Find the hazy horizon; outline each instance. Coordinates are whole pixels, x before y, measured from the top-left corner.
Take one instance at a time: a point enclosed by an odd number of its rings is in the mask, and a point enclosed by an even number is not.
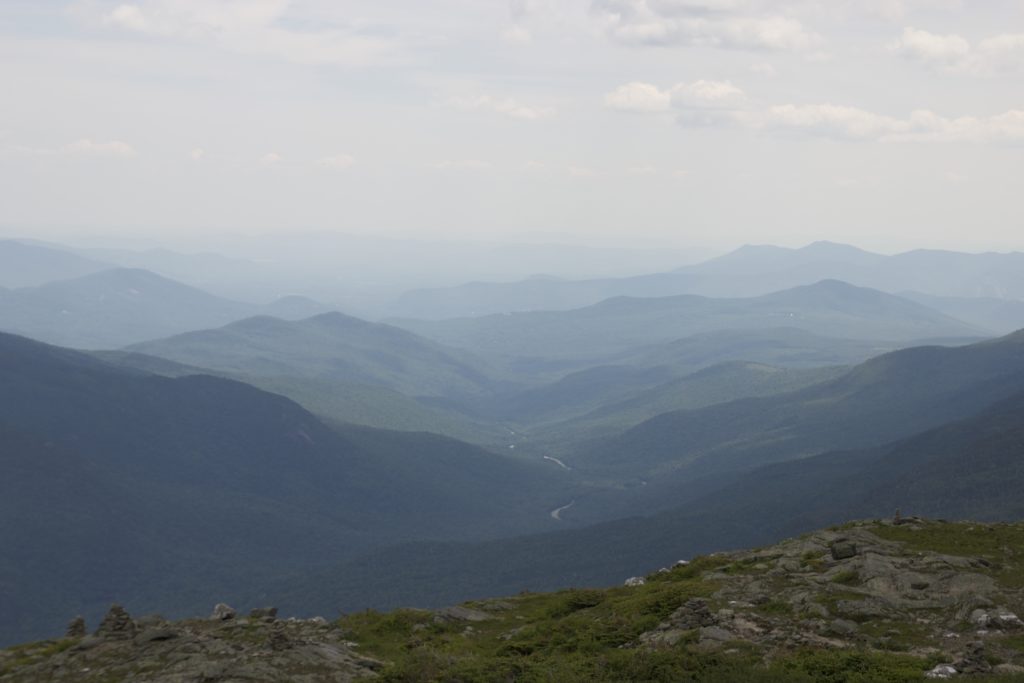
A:
[[[749,242],[799,246],[822,238],[888,254],[917,247],[978,251],[1021,249],[1023,176],[1018,172],[1024,132],[1024,7],[1010,2],[971,4],[949,0],[849,0],[842,2],[731,0],[514,0],[494,4],[441,0],[429,6],[404,0],[200,2],[76,0],[48,3],[15,0],[0,7],[0,84],[8,97],[0,119],[0,181],[8,188],[0,217],[5,233],[61,241],[101,235],[166,243],[201,243],[208,233],[283,234],[317,231],[421,239],[703,248],[723,252]]]

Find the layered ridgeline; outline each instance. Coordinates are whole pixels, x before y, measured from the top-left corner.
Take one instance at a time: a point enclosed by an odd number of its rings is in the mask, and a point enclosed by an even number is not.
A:
[[[818,241],[799,250],[773,246],[746,246],[718,258],[666,272],[632,277],[579,280],[536,278],[510,283],[477,282],[446,288],[417,290],[404,294],[388,309],[392,316],[428,319],[438,319],[509,312],[580,308],[613,297],[661,297],[690,294],[718,297],[751,297],[831,278],[892,293],[910,291],[939,297],[1024,299],[1024,253],[994,253],[972,254],[932,250],[916,250],[892,256],[871,253],[846,245]]]
[[[375,595],[383,606],[434,605],[475,597],[573,585],[606,585],[676,558],[724,548],[755,545],[850,518],[891,514],[895,508],[938,516],[990,520],[1023,518],[1024,508],[1019,496],[1024,480],[1024,334],[959,349],[923,348],[892,353],[856,368],[846,376],[781,398],[744,400],[715,407],[669,415],[637,428],[641,434],[654,429],[668,441],[646,443],[635,433],[603,453],[610,468],[648,467],[648,485],[621,490],[615,498],[606,492],[591,492],[559,515],[566,524],[607,513],[608,509],[663,509],[656,515],[629,518],[551,534],[472,544],[413,545],[384,551],[324,572],[312,585],[294,579],[291,607],[307,607],[328,595],[351,609]],[[579,475],[586,465],[583,459],[569,462]],[[703,438],[704,455],[694,455]],[[755,423],[763,436],[753,436]]]
[[[719,299],[691,295],[657,298],[615,298],[584,308],[567,311],[540,311],[434,321],[405,319],[392,322],[438,342],[467,349],[485,357],[501,360],[518,369],[526,366],[528,361],[566,362],[607,357],[701,333],[728,330],[755,330],[789,327],[819,335],[846,339],[903,341],[936,338],[989,336],[984,331],[904,298],[836,281],[823,281],[815,284],[746,299]]]
[[[289,396],[311,410],[334,421],[407,430],[431,431],[487,443],[499,440],[505,430],[448,410],[438,403],[418,400],[427,397],[451,399],[465,398],[471,403],[512,386],[483,361],[462,350],[449,348],[393,326],[371,322],[334,312],[290,322],[267,316],[245,319],[217,329],[197,331],[130,346],[126,351],[208,369]],[[147,365],[146,359],[110,356],[119,362]]]
[[[52,247],[13,240],[0,240],[0,287],[11,288],[31,287],[41,285],[51,281],[75,278],[112,268],[113,264]]]
[[[232,301],[141,269],[110,269],[75,278],[0,292],[0,330],[27,336],[51,343],[81,348],[110,348],[190,330],[222,325],[231,321],[262,313],[288,318],[308,316],[326,310],[321,304],[299,297],[287,297],[265,306]]]
[[[235,381],[200,375],[171,378],[115,367],[90,356],[10,335],[0,335],[0,510],[0,600],[0,641],[8,642],[54,631],[70,607],[94,618],[115,598],[144,608],[184,614],[212,600],[250,593],[272,576],[322,566],[383,545],[416,538],[484,538],[555,527],[548,511],[571,495],[559,468],[509,459],[441,436],[350,427],[333,431],[292,401]]]
[[[585,359],[567,361],[583,370],[567,371],[563,362],[502,369],[463,349],[446,346],[390,325],[370,322],[335,312],[299,321],[289,322],[264,316],[232,323],[222,328],[192,332],[130,346],[125,353],[103,353],[103,358],[163,374],[183,374],[201,368],[289,396],[329,420],[398,429],[433,431],[484,444],[522,447],[524,433],[545,424],[545,435],[538,435],[547,449],[553,441],[567,442],[584,435],[588,422],[566,425],[565,433],[555,424],[599,412],[591,421],[606,434],[609,427],[624,428],[665,411],[798,388],[837,374],[837,369],[817,369],[832,363],[854,363],[899,344],[819,336],[794,328],[716,331],[652,346],[647,345],[616,355],[611,364]],[[723,366],[690,380],[686,377],[717,364]],[[184,365],[163,365],[156,358]]]
[[[816,531],[761,549],[702,556],[674,563],[613,588],[574,588],[473,601],[456,607],[355,613],[336,620],[286,618],[273,607],[240,612],[220,603],[209,617],[174,622],[155,615],[137,618],[115,605],[99,624],[72,620],[67,636],[0,651],[0,679],[15,682],[149,682],[224,679],[273,682],[286,680],[481,681],[643,681],[673,683],[863,683],[879,681],[898,683],[966,677],[971,681],[1006,682],[1024,678],[1024,529],[1021,524],[950,523],[903,517],[889,520],[856,522]]]

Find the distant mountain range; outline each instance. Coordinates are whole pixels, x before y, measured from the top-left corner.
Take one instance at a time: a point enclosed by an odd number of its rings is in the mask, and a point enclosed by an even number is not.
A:
[[[445,344],[465,348],[484,357],[509,362],[514,358],[559,360],[592,359],[611,356],[641,346],[663,343],[692,335],[724,330],[755,330],[789,326],[819,335],[857,340],[887,339],[903,341],[926,338],[987,336],[984,331],[904,298],[833,280],[825,281],[746,299],[721,299],[690,295],[656,298],[613,298],[585,308],[562,311],[540,311],[434,321],[406,319],[391,322]]]
[[[145,270],[133,269],[110,269],[91,273],[77,278],[0,292],[0,330],[23,335],[51,343],[90,349],[119,347],[131,343],[191,330],[222,325],[231,321],[262,313],[286,317],[304,317],[327,310],[323,305],[301,297],[288,297],[265,307],[227,300]]]
[[[199,375],[173,379],[115,367],[88,355],[0,333],[0,506],[0,602],[0,643],[54,631],[72,610],[98,615],[113,600],[131,600],[151,610],[194,610],[212,601],[250,590],[272,574],[316,566],[403,539],[487,537],[557,526],[547,512],[570,495],[559,467],[504,457],[440,436],[354,428],[331,430],[292,401],[234,381]]]
[[[632,277],[582,280],[532,279],[508,283],[474,282],[455,287],[411,291],[398,298],[389,310],[392,317],[430,319],[479,316],[497,313],[581,308],[615,296],[662,297],[690,294],[717,297],[752,297],[832,278],[891,293],[914,291],[933,296],[969,298],[984,297],[1024,301],[1024,253],[993,253],[975,254],[930,250],[918,250],[890,256],[871,253],[846,245],[818,241],[798,250],[772,246],[746,246],[718,258],[666,272]]]
[[[68,252],[13,240],[0,240],[0,287],[7,288],[33,287],[53,281],[79,277],[111,268],[112,264]]]

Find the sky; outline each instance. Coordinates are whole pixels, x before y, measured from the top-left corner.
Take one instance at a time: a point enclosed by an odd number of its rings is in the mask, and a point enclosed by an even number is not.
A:
[[[1024,2],[996,0],[139,0],[2,0],[0,11],[0,221],[9,235],[48,238],[103,234],[174,240],[221,232],[244,234],[320,231],[421,238],[727,248],[746,243],[802,244],[823,238],[887,252],[923,246],[971,251],[1024,249]]]

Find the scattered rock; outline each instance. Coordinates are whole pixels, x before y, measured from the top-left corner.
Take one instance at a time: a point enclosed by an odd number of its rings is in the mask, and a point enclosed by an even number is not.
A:
[[[94,635],[88,636],[81,639],[72,649],[76,651],[87,651],[92,649],[104,642],[102,638]]]
[[[859,630],[859,627],[857,623],[849,620],[841,619],[835,619],[828,625],[828,631],[833,634],[844,637],[849,637],[856,634]]]
[[[440,609],[434,611],[434,619],[435,623],[462,621],[479,622],[488,620],[494,618],[485,612],[461,606],[455,606]]]
[[[235,618],[237,614],[235,609],[224,603],[218,603],[214,608],[210,618],[212,620],[227,621]]]
[[[736,639],[735,634],[723,628],[716,626],[709,626],[700,628],[699,641],[703,643],[709,641],[717,643],[724,643]]]
[[[328,626],[328,621],[323,616],[317,616],[307,620],[307,623],[317,626]]]
[[[673,612],[668,621],[673,628],[685,630],[714,625],[716,621],[707,604],[706,600],[699,598],[691,598]]]
[[[275,622],[272,629],[267,638],[267,647],[273,651],[280,651],[288,649],[293,645],[285,633],[283,622]]]
[[[969,618],[969,622],[976,627],[984,629],[1011,630],[1018,630],[1024,627],[1024,622],[1014,613],[1003,608],[997,608],[989,610],[979,608],[972,611]]]
[[[136,643],[144,643],[170,640],[178,637],[178,633],[170,628],[150,628],[142,631],[134,639]]]
[[[984,643],[980,641],[975,641],[968,644],[967,648],[962,658],[955,662],[954,666],[958,672],[965,674],[976,674],[989,673],[992,668],[984,656]]]
[[[925,673],[925,678],[930,679],[947,679],[955,677],[959,673],[953,665],[949,664],[939,664],[929,671]]]
[[[624,585],[628,587],[637,587],[645,585],[646,581],[643,577],[635,576],[629,578],[625,580]]]
[[[249,617],[253,619],[276,619],[278,612],[278,607],[264,607],[262,608],[254,608],[250,610]]]
[[[76,616],[68,625],[66,630],[65,637],[70,638],[83,638],[86,634],[86,622],[82,616]]]
[[[839,540],[832,544],[830,551],[832,558],[837,561],[852,558],[857,555],[857,546],[853,543],[844,540],[839,541]]]

